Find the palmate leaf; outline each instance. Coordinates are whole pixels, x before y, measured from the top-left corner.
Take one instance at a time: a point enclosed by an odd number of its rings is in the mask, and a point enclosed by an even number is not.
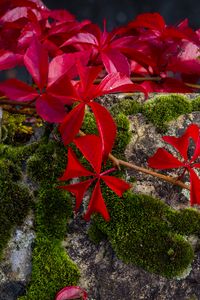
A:
[[[116,125],[111,115],[110,114],[104,107],[97,103],[94,102],[89,104],[95,116],[96,121],[99,133],[101,138],[102,144],[102,150],[104,158],[107,158],[108,155],[111,151],[112,147],[113,147],[116,135]]]
[[[76,299],[87,300],[88,298],[87,294],[85,290],[78,286],[68,286],[66,287],[65,287],[56,294],[55,300],[69,300]]]
[[[91,164],[95,172],[93,173],[89,171],[80,163],[69,146],[68,153],[68,163],[63,175],[59,180],[64,181],[68,180],[72,178],[84,176],[85,177],[89,177],[89,179],[74,184],[70,184],[62,186],[57,187],[68,191],[75,195],[76,199],[76,205],[75,210],[77,211],[81,204],[83,198],[86,192],[93,182],[95,184],[88,206],[87,210],[84,217],[87,220],[89,220],[92,213],[100,213],[107,222],[110,218],[101,192],[100,183],[101,180],[119,196],[121,196],[126,190],[130,188],[130,185],[121,179],[107,175],[116,169],[112,169],[114,168],[108,170],[101,173],[102,157],[102,147],[101,138],[98,136],[91,135],[75,138],[75,143],[84,156]]]
[[[14,79],[9,79],[5,81],[0,83],[0,91],[10,99],[12,100],[21,101],[25,101],[23,102],[29,101],[35,99],[38,95],[38,94],[35,89],[23,82],[17,79],[16,79],[12,78]]]
[[[200,205],[200,179],[196,173],[193,169],[196,168],[200,168],[200,163],[194,161],[199,158],[200,154],[200,129],[198,125],[194,124],[190,124],[181,137],[165,136],[162,139],[174,147],[180,154],[183,158],[182,162],[179,160],[166,150],[160,147],[153,156],[148,159],[148,163],[150,167],[158,169],[171,169],[180,167],[188,171],[190,175],[190,183],[191,181],[190,190],[190,201],[191,205],[197,204]],[[195,147],[192,157],[188,157],[188,152],[191,138],[194,141]]]
[[[87,135],[85,136],[76,138],[75,140],[74,138],[74,142],[78,149],[83,153],[84,157],[88,160],[95,171],[97,173],[99,173],[101,169],[102,159],[102,143],[98,136],[94,135]],[[95,151],[93,150],[90,149],[95,149]]]
[[[189,169],[190,175],[191,186],[190,197],[191,201],[191,205],[197,204],[200,205],[200,179],[197,175],[195,171],[191,168]]]
[[[31,75],[39,89],[41,90],[46,86],[48,77],[48,54],[44,47],[41,44],[36,37],[34,37],[31,44],[27,50],[24,56],[24,63],[27,69]]]

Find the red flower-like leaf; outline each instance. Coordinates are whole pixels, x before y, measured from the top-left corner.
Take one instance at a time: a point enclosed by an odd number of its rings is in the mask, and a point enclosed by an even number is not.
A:
[[[185,168],[189,172],[190,176],[191,186],[190,197],[190,201],[191,205],[198,204],[200,205],[200,179],[192,168],[200,168],[200,163],[194,163],[200,156],[200,128],[196,124],[192,124],[188,126],[185,132],[181,137],[165,136],[164,135],[163,140],[173,146],[180,154],[183,159],[179,160],[166,150],[160,147],[153,156],[148,159],[148,163],[150,167],[160,169],[183,168],[185,173]],[[188,158],[188,152],[190,144],[190,139],[192,139],[195,145],[195,148],[192,156]]]
[[[78,160],[73,151],[69,147],[68,154],[68,163],[65,171],[63,175],[59,180],[65,181],[73,178],[80,177],[90,177],[89,179],[76,183],[63,186],[59,186],[59,188],[66,190],[70,192],[75,195],[76,199],[76,205],[75,210],[77,211],[81,204],[83,198],[86,192],[92,183],[96,181],[94,189],[90,200],[88,206],[88,208],[84,216],[86,220],[89,220],[92,213],[100,213],[107,222],[110,218],[101,192],[100,183],[101,180],[119,196],[121,196],[126,190],[130,188],[130,185],[121,179],[107,175],[111,172],[116,170],[113,168],[103,172],[101,172],[102,156],[102,144],[101,140],[99,136],[91,135],[86,135],[75,139],[75,143],[76,145],[85,157],[91,164],[95,172],[95,174],[87,170]]]
[[[69,300],[76,299],[87,300],[88,298],[87,294],[85,290],[78,286],[69,286],[65,287],[58,292],[55,297],[55,300]]]

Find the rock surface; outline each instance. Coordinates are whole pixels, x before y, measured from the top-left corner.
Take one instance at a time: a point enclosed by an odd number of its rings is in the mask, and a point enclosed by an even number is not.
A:
[[[81,273],[80,286],[86,289],[89,295],[89,300],[137,300],[141,299],[148,300],[191,300],[200,299],[200,251],[196,251],[195,258],[193,263],[191,269],[186,270],[185,278],[169,280],[158,275],[148,273],[140,268],[133,265],[129,265],[125,264],[116,257],[109,243],[104,240],[97,246],[90,241],[87,234],[88,225],[82,219],[79,214],[70,224],[69,232],[63,244],[71,258],[79,266]],[[14,300],[24,293],[25,286],[30,277],[31,271],[31,246],[34,239],[33,220],[32,215],[28,216],[23,225],[15,230],[9,243],[5,250],[4,259],[0,264],[0,300]],[[152,124],[147,122],[144,116],[139,113],[133,116],[129,116],[132,132],[132,139],[125,152],[127,161],[133,162],[138,165],[145,166],[148,157],[155,153],[156,149],[165,145],[161,139],[161,134],[157,132]],[[177,187],[173,187],[169,184],[147,175],[128,170],[127,176],[134,176],[137,182],[134,187],[134,192],[139,193],[146,193],[160,198],[175,209],[187,207],[189,203],[189,195],[183,191],[180,195]],[[200,114],[195,112],[181,117],[171,123],[167,134],[172,135],[180,135],[190,122],[200,124]],[[191,243],[194,244],[194,248],[199,249],[199,241],[195,237],[191,237]],[[105,104],[111,100],[112,104],[117,101],[115,95],[111,99],[106,96],[103,100]]]
[[[33,216],[29,214],[23,224],[23,225],[15,229],[9,242],[7,246],[4,251],[4,255],[3,259],[0,263],[0,300],[13,300],[17,299],[17,296],[23,295],[25,291],[25,286],[30,278],[31,272],[31,262],[32,246],[35,236],[33,228]]]
[[[191,242],[196,250],[195,258],[192,265],[183,275],[184,278],[171,279],[167,279],[155,274],[151,274],[136,266],[125,264],[116,257],[110,245],[107,241],[103,241],[97,246],[92,243],[88,238],[87,233],[88,225],[78,216],[71,224],[69,233],[66,239],[65,246],[69,255],[77,264],[81,271],[81,276],[80,285],[88,291],[89,295],[89,300],[137,300],[141,299],[148,300],[191,300],[200,299],[200,263],[199,240],[195,237],[191,238]],[[156,149],[165,145],[161,138],[161,134],[157,132],[154,126],[146,120],[142,114],[137,114],[129,117],[131,123],[132,139],[126,150],[125,154],[127,160],[141,166],[147,166],[147,158],[155,153]],[[136,179],[136,183],[133,189],[135,193],[145,193],[152,196],[160,198],[173,208],[178,209],[188,207],[189,203],[189,194],[186,192],[180,192],[178,187],[173,187],[169,184],[151,176],[136,172],[133,170],[127,170],[127,176],[134,176]],[[187,126],[191,123],[200,124],[200,113],[195,112],[187,115],[181,116],[175,121],[171,122],[169,129],[166,135],[174,135],[178,136],[182,134]],[[103,99],[104,104],[109,101],[108,96]],[[117,102],[114,97],[112,103]],[[171,147],[169,151],[174,151]]]

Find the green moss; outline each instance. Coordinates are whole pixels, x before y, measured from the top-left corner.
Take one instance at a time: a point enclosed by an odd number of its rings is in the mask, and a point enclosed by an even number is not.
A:
[[[118,158],[122,158],[124,155],[124,150],[130,141],[131,139],[130,123],[127,117],[122,113],[116,115],[115,120],[117,127],[117,134],[114,146],[112,153],[114,154],[118,153]]]
[[[132,115],[138,113],[142,111],[142,105],[136,101],[132,99],[123,99],[116,104],[111,108],[111,113],[113,116],[117,116],[120,113],[122,113],[126,115]]]
[[[95,119],[93,113],[89,112],[86,112],[85,114],[84,121],[81,128],[82,131],[87,134],[98,134],[98,132]]]
[[[33,252],[33,262],[31,282],[30,286],[28,287],[26,296],[20,297],[20,300],[53,300],[55,296],[56,292],[65,286],[77,285],[78,280],[80,275],[78,269],[74,263],[70,259],[62,247],[60,241],[55,239],[48,239],[42,234],[37,236],[36,244],[35,244]]]
[[[0,159],[0,188],[1,192],[0,197],[0,220],[1,218],[0,227],[0,256],[1,258],[3,248],[4,248],[9,238],[12,231],[16,225],[21,225],[30,208],[32,201],[32,197],[27,187],[22,184],[18,181],[21,177],[21,173],[18,167],[16,167],[11,160],[5,159]]]
[[[27,172],[30,178],[36,182],[52,182],[54,181],[60,176],[66,165],[67,160],[66,155],[66,151],[65,147],[61,144],[54,141],[49,141],[49,143],[47,144],[41,144],[37,150],[36,150],[34,155],[29,158],[27,162]]]
[[[200,111],[200,97],[198,97],[196,98],[191,101],[192,107],[192,111]]]
[[[99,241],[100,237],[99,231],[106,235],[111,243],[118,257],[127,263],[132,263],[142,267],[146,270],[171,278],[180,275],[188,266],[192,262],[194,255],[192,248],[184,237],[189,234],[200,233],[200,215],[195,209],[189,209],[181,211],[175,211],[159,200],[146,195],[139,195],[127,192],[123,199],[119,198],[111,191],[107,187],[103,187],[103,195],[111,216],[111,222],[105,222],[99,215],[93,218],[93,224],[90,230],[90,236],[95,242]]]
[[[164,95],[158,96],[146,102],[145,103],[143,107],[143,112],[147,119],[155,125],[159,130],[164,131],[167,129],[167,124],[171,121],[178,118],[179,116],[183,114],[190,113],[192,110],[191,100],[190,102],[185,96],[176,94],[172,94],[168,95]]]
[[[16,144],[22,143],[28,141],[28,140],[33,132],[33,130],[32,126],[27,126],[26,121],[27,117],[25,115],[15,114],[11,114],[5,111],[3,113],[3,118],[2,125],[3,123],[2,130],[2,138],[4,142],[4,143],[13,144],[18,145]]]
[[[71,202],[70,204],[69,194],[64,192],[53,186],[49,184],[45,184],[39,189],[38,198],[36,205],[36,222],[37,230],[45,236],[49,238],[64,239],[67,229],[67,222],[68,218],[72,215]]]
[[[34,143],[23,146],[19,146],[17,147],[1,144],[0,145],[0,157],[1,157],[9,159],[14,163],[21,167],[23,163],[24,162],[35,152],[39,145],[40,144],[36,142]]]

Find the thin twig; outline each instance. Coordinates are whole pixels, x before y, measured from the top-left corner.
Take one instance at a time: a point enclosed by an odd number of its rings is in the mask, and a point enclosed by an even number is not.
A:
[[[30,108],[28,107],[33,108],[35,107],[35,104],[33,103],[21,102],[17,101],[13,101],[4,99],[0,99],[0,106],[5,105],[20,106]]]
[[[179,180],[176,178],[159,173],[146,168],[142,167],[136,165],[117,158],[110,153],[108,157],[113,163],[116,167],[120,168],[120,166],[122,166],[133,169],[139,172],[141,172],[146,174],[151,175],[158,178],[168,182],[174,185],[177,185],[185,189],[190,190],[190,187],[182,182],[183,181]],[[79,132],[80,136],[85,136],[86,134],[82,131],[80,130]]]

